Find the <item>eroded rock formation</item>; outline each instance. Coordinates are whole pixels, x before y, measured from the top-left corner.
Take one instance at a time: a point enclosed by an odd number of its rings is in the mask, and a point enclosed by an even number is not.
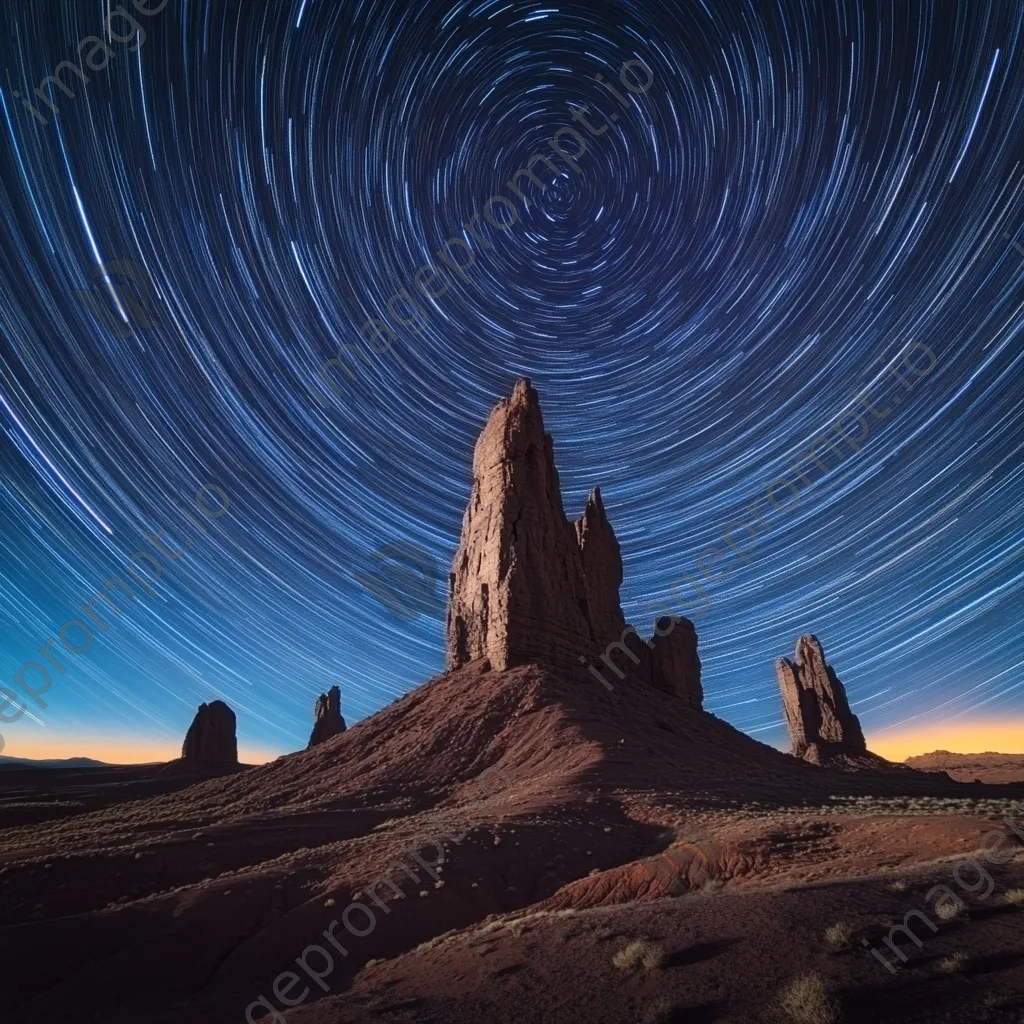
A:
[[[545,662],[574,672],[593,661],[597,674],[609,688],[617,681],[637,680],[682,698],[692,707],[701,708],[702,694],[696,633],[689,619],[660,619],[653,640],[645,640],[625,622],[618,593],[624,576],[621,552],[597,487],[591,492],[583,515],[572,525],[566,520],[550,435],[545,434],[538,396],[527,378],[518,381],[510,398],[496,404],[474,451],[474,481],[451,574],[447,620],[448,662],[451,669],[485,657],[497,671],[528,662]]]
[[[551,437],[545,434],[538,398],[528,379],[518,381],[510,398],[497,404],[476,444],[474,455],[474,482],[451,575],[447,617],[448,663],[453,668],[485,656],[497,672],[520,663],[538,661],[577,666],[579,652],[589,650],[593,642],[588,615],[581,556],[563,508]]]
[[[623,579],[621,551],[613,530],[607,518],[599,488],[595,488],[589,495],[584,514],[576,521],[574,534],[581,558],[588,617],[594,642],[601,647],[620,639],[626,624],[620,604],[619,592]]]
[[[697,651],[698,640],[694,624],[688,619],[680,617],[673,619],[661,618],[656,622],[650,657],[651,674],[650,681],[656,688],[682,698],[691,708],[702,709],[703,692],[701,680],[701,664]]]
[[[783,657],[776,661],[776,672],[794,755],[816,763],[822,763],[838,756],[856,757],[868,753],[859,721],[850,708],[844,686],[826,661],[821,643],[815,636],[807,634],[798,638],[793,662]]]
[[[199,764],[238,764],[235,714],[223,701],[216,700],[208,704],[201,704],[188,730],[182,749],[182,759]]]
[[[331,687],[327,693],[319,696],[315,704],[314,725],[307,748],[311,748],[345,731],[347,727],[341,712],[340,701],[340,688],[336,685]]]

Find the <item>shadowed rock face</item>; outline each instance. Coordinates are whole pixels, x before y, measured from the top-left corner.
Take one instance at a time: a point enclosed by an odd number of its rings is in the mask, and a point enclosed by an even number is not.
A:
[[[315,721],[307,749],[317,745],[345,731],[347,727],[340,710],[340,689],[336,684],[325,694],[321,694],[316,701],[315,710]]]
[[[826,662],[820,641],[814,635],[803,635],[797,640],[794,662],[782,657],[776,661],[776,670],[787,724],[792,744],[792,754],[818,764],[840,755],[854,756],[868,753],[859,721],[850,709],[845,689],[833,670]]]
[[[694,709],[702,709],[703,692],[701,680],[701,664],[697,651],[697,636],[694,624],[688,619],[679,617],[675,619],[674,627],[669,631],[672,620],[668,618],[657,619],[650,657],[651,682],[656,688],[679,697]]]
[[[238,764],[235,714],[224,702],[218,700],[200,705],[186,736],[182,750],[182,759],[199,764]]]
[[[621,552],[613,530],[607,518],[599,487],[590,492],[584,515],[575,522],[574,536],[581,555],[588,615],[594,642],[602,647],[619,640],[626,625],[620,603],[619,592],[623,579],[623,570]]]
[[[474,455],[474,483],[451,576],[447,622],[448,664],[451,669],[485,657],[498,672],[518,664],[541,662],[575,672],[592,660],[614,680],[642,681],[683,698],[692,707],[701,708],[702,694],[696,633],[689,619],[660,620],[653,641],[643,640],[625,621],[618,594],[624,576],[621,552],[597,487],[591,492],[583,515],[572,525],[565,516],[550,434],[545,435],[538,397],[527,378],[518,381],[510,398],[497,403],[477,443]]]

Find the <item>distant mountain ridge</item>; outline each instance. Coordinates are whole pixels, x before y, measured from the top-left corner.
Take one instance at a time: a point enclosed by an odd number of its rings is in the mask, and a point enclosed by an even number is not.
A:
[[[37,768],[75,768],[112,767],[109,763],[86,757],[74,757],[63,759],[32,759],[0,755],[0,767],[7,765],[32,767]]]
[[[1000,753],[991,751],[979,753],[961,754],[943,750],[937,750],[930,753],[908,757],[903,764],[925,771],[943,771],[956,780],[970,782],[977,780],[989,783],[1008,783],[1024,781],[1024,753]]]

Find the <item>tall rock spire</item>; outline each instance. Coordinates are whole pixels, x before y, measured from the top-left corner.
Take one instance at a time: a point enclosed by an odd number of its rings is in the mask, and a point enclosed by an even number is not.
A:
[[[336,685],[330,688],[327,693],[321,693],[315,704],[314,715],[314,723],[307,749],[317,745],[345,731],[347,727],[341,712],[340,701],[340,688]]]
[[[580,551],[565,516],[550,435],[545,435],[538,397],[527,378],[518,381],[509,399],[498,402],[477,442],[474,454],[474,482],[451,575],[447,621],[448,663],[453,668],[486,656],[497,671],[524,662],[541,661],[577,667],[579,654],[593,646]]]
[[[649,684],[700,710],[702,694],[696,632],[691,621],[680,618],[659,618],[653,640],[645,641],[625,621],[618,594],[624,576],[621,552],[597,487],[590,493],[584,513],[573,525],[566,520],[550,435],[545,434],[538,396],[528,379],[520,379],[509,398],[497,403],[474,449],[473,485],[451,574],[447,624],[448,666],[452,668],[486,657],[496,671],[527,662],[541,662],[578,673],[592,659],[617,682]]]
[[[575,540],[580,552],[588,614],[595,642],[602,647],[619,640],[625,627],[625,622],[620,603],[619,592],[623,579],[623,568],[620,547],[606,515],[599,488],[594,488],[590,493],[584,513],[575,523]]]
[[[782,657],[775,664],[786,720],[792,744],[792,754],[819,764],[839,755],[857,756],[867,754],[865,739],[858,719],[851,711],[844,686],[826,661],[821,643],[815,636],[807,634],[797,639],[794,662]]]

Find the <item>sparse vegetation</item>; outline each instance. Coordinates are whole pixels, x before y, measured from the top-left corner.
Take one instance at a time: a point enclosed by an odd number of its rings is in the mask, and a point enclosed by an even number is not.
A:
[[[970,964],[970,959],[968,955],[960,950],[939,960],[936,965],[937,969],[945,973],[961,973],[967,970]]]
[[[963,904],[954,900],[944,899],[936,904],[935,913],[941,920],[948,921],[954,920],[961,916],[963,909]]]
[[[900,892],[906,892],[910,887],[910,882],[904,878],[900,878],[892,881],[888,887],[891,891]]]
[[[838,922],[828,927],[825,932],[825,940],[828,946],[834,950],[841,950],[849,947],[855,932],[853,925],[848,922]]]
[[[664,965],[666,957],[665,951],[661,945],[650,940],[642,939],[631,942],[614,956],[613,963],[615,967],[625,970],[641,965],[648,970],[657,969]]]
[[[644,1010],[640,1020],[642,1024],[674,1024],[683,1020],[683,1007],[665,996],[656,1000]]]
[[[821,975],[813,973],[795,979],[782,993],[779,1004],[782,1011],[796,1024],[840,1024],[842,1018],[840,1006],[828,983]]]
[[[937,815],[966,814],[1000,818],[1013,810],[1007,802],[990,799],[933,797],[927,796],[905,797],[855,796],[833,796],[829,798],[831,803],[828,807],[817,809],[826,813],[837,813],[905,815]],[[808,814],[808,809],[804,807],[803,812]]]
[[[1004,902],[1015,904],[1024,904],[1024,888],[1014,888],[1006,891],[1003,895]]]

